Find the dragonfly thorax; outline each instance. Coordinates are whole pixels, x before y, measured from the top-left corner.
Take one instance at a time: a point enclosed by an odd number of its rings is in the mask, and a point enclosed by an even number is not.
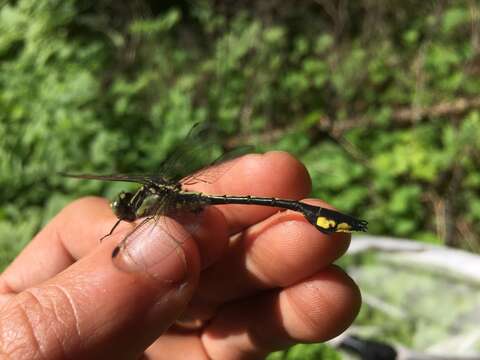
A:
[[[128,222],[132,222],[137,218],[134,210],[131,205],[131,199],[133,198],[134,194],[130,192],[121,192],[117,197],[110,205],[112,210],[119,220],[123,220]]]

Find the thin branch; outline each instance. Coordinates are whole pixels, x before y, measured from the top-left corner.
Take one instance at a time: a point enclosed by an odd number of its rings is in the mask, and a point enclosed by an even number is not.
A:
[[[447,102],[442,102],[438,104],[427,107],[407,107],[394,110],[391,116],[393,122],[402,125],[415,124],[418,120],[428,118],[449,117],[458,116],[474,109],[480,109],[480,98],[460,98],[456,100]],[[342,133],[351,129],[373,125],[373,122],[371,118],[364,116],[357,117],[353,117],[333,123],[333,130]],[[320,126],[322,126],[322,122],[320,122]]]
[[[469,111],[476,109],[480,110],[480,97],[478,98],[460,98],[454,101],[442,102],[438,104],[427,107],[407,107],[394,110],[391,116],[392,121],[396,124],[404,126],[416,124],[419,120],[423,119],[445,117],[457,117]],[[344,119],[332,119],[327,116],[323,116],[318,119],[317,130],[329,132],[334,138],[338,138],[351,129],[375,126],[375,123],[372,118],[365,116],[352,117]],[[257,140],[263,143],[271,143],[277,141],[287,134],[296,130],[296,126],[295,125],[272,131],[272,130],[259,135],[251,136],[243,136],[232,139],[229,144],[233,146],[238,144],[249,143],[253,140]]]

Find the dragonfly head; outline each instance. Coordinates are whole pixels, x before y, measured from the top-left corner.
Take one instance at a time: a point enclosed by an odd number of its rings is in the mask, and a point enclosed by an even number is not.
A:
[[[112,210],[118,219],[131,222],[137,219],[135,212],[130,202],[134,194],[130,192],[121,192],[111,204]]]

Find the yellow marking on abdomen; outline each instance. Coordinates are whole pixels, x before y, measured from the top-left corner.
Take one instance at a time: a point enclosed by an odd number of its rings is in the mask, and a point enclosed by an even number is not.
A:
[[[351,232],[352,227],[347,223],[343,222],[343,223],[338,224],[336,231],[339,232],[347,232],[347,233]]]
[[[324,229],[328,229],[332,227],[335,227],[336,223],[334,220],[329,219],[325,217],[318,217],[316,223],[316,225]]]

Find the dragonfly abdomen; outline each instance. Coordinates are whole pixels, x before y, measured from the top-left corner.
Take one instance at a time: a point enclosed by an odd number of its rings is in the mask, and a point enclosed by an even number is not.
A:
[[[264,197],[244,196],[212,195],[196,194],[198,201],[202,206],[207,205],[238,204],[268,206],[291,210],[302,213],[307,220],[323,233],[343,232],[366,231],[367,222],[336,211],[294,200],[290,200]]]

